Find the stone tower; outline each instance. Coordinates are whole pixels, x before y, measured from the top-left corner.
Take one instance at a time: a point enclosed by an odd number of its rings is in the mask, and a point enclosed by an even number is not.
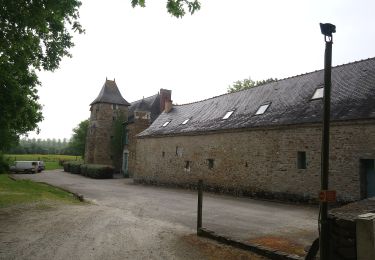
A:
[[[128,117],[128,107],[130,105],[122,96],[116,84],[115,80],[107,80],[107,78],[98,96],[90,105],[90,111],[91,111],[89,128],[86,139],[85,156],[85,163],[113,165],[114,156],[111,151],[111,142],[113,131],[113,124],[117,117],[122,113],[125,119]]]

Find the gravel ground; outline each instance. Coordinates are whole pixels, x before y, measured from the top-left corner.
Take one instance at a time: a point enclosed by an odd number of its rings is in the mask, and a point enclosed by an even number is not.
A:
[[[17,175],[17,178],[27,178],[52,184],[84,195],[92,203],[79,205],[48,204],[24,206],[0,209],[0,259],[264,259],[250,253],[230,248],[195,236],[196,214],[196,193],[191,191],[136,185],[131,184],[131,180],[120,179],[102,180],[95,180],[58,171],[48,171],[35,175]],[[306,247],[316,236],[316,208],[303,206],[291,205],[209,194],[205,194],[204,199],[203,226],[222,234],[228,235],[238,239],[246,240],[275,235],[287,238]]]

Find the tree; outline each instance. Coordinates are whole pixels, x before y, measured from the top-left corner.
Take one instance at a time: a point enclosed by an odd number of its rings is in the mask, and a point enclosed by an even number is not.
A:
[[[171,15],[176,17],[179,18],[183,17],[186,13],[186,9],[187,7],[189,13],[192,14],[196,11],[200,10],[201,6],[199,1],[197,0],[190,1],[186,0],[167,0],[167,4],[166,6],[167,10]],[[133,7],[139,6],[144,7],[145,7],[145,0],[131,0],[131,3]]]
[[[126,120],[125,116],[121,111],[113,122],[112,134],[111,139],[111,153],[113,157],[113,164],[116,170],[117,170],[121,169],[122,157],[124,141],[123,138],[124,138],[123,133],[124,133],[123,124]]]
[[[71,56],[68,51],[73,45],[71,32],[84,33],[83,29],[78,21],[79,15],[78,9],[81,5],[81,1],[73,0],[58,1],[48,0],[14,0],[10,1],[0,0],[0,115],[0,151],[19,141],[19,136],[37,128],[37,123],[43,119],[36,86],[41,85],[35,72],[42,69],[52,71],[58,68],[61,60],[64,56]]]
[[[68,148],[69,152],[73,154],[74,155],[78,155],[84,157],[86,141],[86,137],[89,125],[89,120],[84,120],[78,124],[78,126],[73,129],[73,134],[70,142]]]
[[[272,82],[277,81],[277,78],[271,78],[264,80],[259,81],[255,81],[253,80],[249,77],[248,79],[240,80],[234,82],[233,85],[229,86],[228,87],[227,92],[229,93],[233,93],[238,91],[247,89],[259,86],[268,83]]]

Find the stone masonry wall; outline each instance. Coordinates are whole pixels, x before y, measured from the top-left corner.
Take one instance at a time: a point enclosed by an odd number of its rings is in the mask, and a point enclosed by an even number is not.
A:
[[[143,131],[144,130],[150,125],[150,121],[147,119],[148,120],[142,119],[137,119],[135,122],[128,125],[128,146],[127,146],[129,153],[128,166],[129,176],[133,178],[133,173],[135,172],[136,160],[136,144],[137,140],[136,135]]]
[[[134,178],[135,182],[143,182],[180,185],[186,186],[196,184],[197,180],[202,178],[207,186],[218,187],[226,191],[249,195],[304,200],[316,199],[320,188],[321,127],[317,125],[305,125],[263,129],[250,129],[243,131],[184,136],[177,136],[146,138],[137,138],[137,163]],[[330,189],[337,189],[338,201],[351,201],[360,199],[360,188],[359,159],[375,159],[375,121],[347,123],[334,123],[331,128],[330,169]],[[307,169],[297,169],[297,155],[299,151],[306,152]]]
[[[87,163],[100,164],[113,165],[112,157],[111,152],[111,137],[113,133],[112,130],[113,122],[117,117],[120,113],[124,113],[126,119],[128,115],[128,110],[127,106],[118,105],[117,109],[113,109],[112,104],[104,103],[98,103],[91,106],[91,110],[90,123],[87,135],[86,143],[85,156],[85,162]]]

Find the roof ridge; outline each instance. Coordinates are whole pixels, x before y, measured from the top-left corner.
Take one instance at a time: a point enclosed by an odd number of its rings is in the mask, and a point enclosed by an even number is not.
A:
[[[200,100],[182,104],[174,105],[175,106],[181,106],[193,104],[201,102],[220,97],[226,95],[230,95],[245,91],[250,91],[248,90],[254,89],[259,87],[263,87],[282,81],[289,79],[301,77],[310,74],[314,73],[325,70],[323,69],[319,69],[321,70],[317,70],[309,72],[303,73],[288,77],[276,80],[272,82],[270,82],[263,84],[247,89],[245,89],[230,93],[226,93],[215,96],[208,98]],[[338,65],[332,67],[332,69],[345,66],[370,60],[375,59],[375,57],[370,57],[372,58],[362,59]]]
[[[155,94],[150,96],[145,98],[145,97],[142,98],[138,100],[130,102],[131,106],[132,105],[137,102],[142,102],[142,100],[146,99],[159,95],[159,93],[157,93]]]

